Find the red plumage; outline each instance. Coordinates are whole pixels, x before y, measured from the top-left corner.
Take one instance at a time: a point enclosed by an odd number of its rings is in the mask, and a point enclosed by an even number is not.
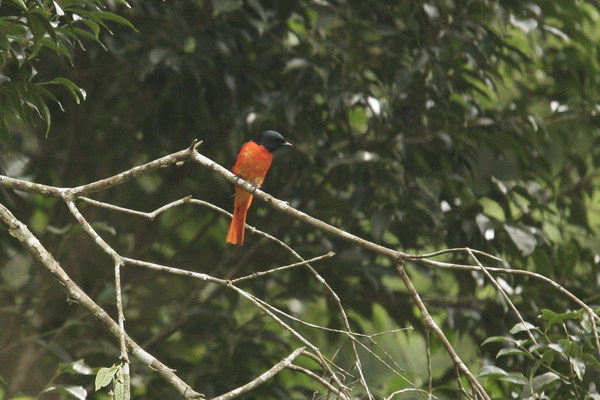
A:
[[[285,146],[292,146],[280,134],[274,131],[265,131],[260,134],[254,139],[244,144],[238,153],[236,161],[232,169],[233,173],[257,187],[261,186],[271,165],[274,151],[280,147]],[[247,213],[254,196],[236,185],[233,216],[226,238],[226,242],[234,244],[240,244],[244,243],[245,224]]]

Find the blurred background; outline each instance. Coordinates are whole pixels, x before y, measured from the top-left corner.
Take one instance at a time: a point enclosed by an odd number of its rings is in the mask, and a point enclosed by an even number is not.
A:
[[[229,169],[241,144],[266,128],[280,131],[295,147],[278,151],[263,189],[308,214],[385,246],[416,254],[452,247],[472,247],[507,260],[501,266],[528,270],[548,276],[592,306],[598,307],[600,248],[600,133],[598,126],[600,75],[600,4],[594,0],[573,2],[454,0],[408,1],[304,0],[198,0],[105,2],[102,9],[128,20],[135,28],[104,13],[100,23],[80,12],[81,24],[68,9],[93,9],[95,2],[1,2],[1,35],[15,35],[0,43],[1,165],[9,176],[62,187],[86,184],[185,148],[195,139],[203,140],[200,152]],[[506,373],[481,379],[494,398],[598,398],[598,355],[589,318],[577,306],[541,280],[505,275],[498,278],[525,319],[536,327],[540,349],[503,341],[481,344],[494,335],[526,340],[527,335],[508,332],[519,321],[492,285],[481,274],[411,265],[407,268],[425,303],[471,370],[493,365]],[[126,329],[134,339],[207,397],[224,393],[256,377],[300,345],[295,339],[237,295],[201,282],[127,266],[123,272]],[[365,352],[362,367],[377,399],[406,388],[427,389],[427,331],[390,261],[310,227],[255,201],[247,222],[279,238],[307,259],[333,250],[337,256],[314,265],[339,296],[356,331],[368,334],[401,328],[406,331],[379,336],[373,351],[396,362],[397,374]],[[51,380],[60,364],[82,359],[94,369],[118,362],[118,343],[81,308],[66,301],[63,289],[4,231],[0,236],[0,397],[36,396]],[[206,208],[187,204],[170,210],[152,222],[80,203],[82,211],[102,237],[122,255],[224,277],[241,275],[295,262],[289,252],[250,232],[243,247],[224,243],[229,219]],[[0,201],[28,225],[72,277],[91,297],[115,316],[112,261],[83,232],[62,202],[47,197],[3,190]],[[230,211],[233,190],[229,182],[190,162],[90,196],[96,200],[147,212],[190,194]],[[344,328],[335,303],[311,274],[300,268],[245,283],[242,288],[302,319],[338,330]],[[307,399],[322,387],[286,371],[245,397],[257,399]],[[434,394],[438,399],[457,398],[455,369],[438,340],[430,340]],[[176,398],[176,394],[155,373],[133,360],[132,391],[142,399]],[[352,372],[348,343],[343,336],[298,326],[324,353]],[[86,386],[90,398],[107,399],[107,392],[93,393],[93,377],[63,374],[54,382]],[[41,104],[28,87],[63,76],[75,85],[45,85],[65,110],[43,92]],[[463,253],[440,260],[473,263]],[[427,398],[413,390],[393,398]],[[514,351],[496,359],[498,351],[508,348]],[[14,103],[27,110],[20,116]],[[367,398],[358,387],[356,398]]]

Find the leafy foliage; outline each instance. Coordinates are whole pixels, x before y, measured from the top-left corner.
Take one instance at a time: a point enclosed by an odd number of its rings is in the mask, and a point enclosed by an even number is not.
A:
[[[2,100],[0,104],[0,134],[3,139],[8,138],[7,120],[31,123],[36,115],[45,122],[47,136],[51,125],[51,115],[47,102],[54,102],[62,109],[61,103],[49,87],[53,85],[61,85],[71,93],[78,104],[86,96],[86,92],[66,77],[58,77],[45,81],[39,81],[37,61],[41,56],[40,52],[47,51],[72,63],[76,47],[84,48],[84,40],[90,40],[101,45],[100,36],[102,28],[108,30],[107,21],[113,21],[134,28],[129,21],[118,15],[106,10],[102,2],[90,0],[70,1],[38,1],[10,0],[5,2],[0,17],[0,88],[2,92]]]
[[[598,5],[594,2],[440,0],[418,1],[277,2],[268,0],[147,2],[51,1],[4,1],[0,21],[0,128],[19,158],[4,158],[10,172],[19,159],[28,161],[21,174],[32,180],[64,187],[90,182],[188,145],[194,137],[204,140],[202,151],[225,166],[231,164],[240,143],[264,128],[278,129],[295,144],[294,151],[278,154],[263,188],[299,209],[360,236],[406,251],[423,252],[450,247],[473,247],[506,259],[505,267],[528,270],[548,276],[598,309],[597,277],[600,250],[598,97],[600,83]],[[514,275],[496,278],[529,325],[522,324],[483,274],[412,266],[410,273],[432,314],[484,380],[494,398],[582,398],[598,396],[598,359],[590,317],[545,282]],[[124,272],[128,331],[202,392],[215,396],[261,373],[296,345],[293,339],[238,298],[194,283],[131,269]],[[412,326],[413,330],[379,339],[381,355],[390,354],[403,370],[400,378],[373,360],[373,379],[380,379],[379,396],[426,383],[426,333],[389,261],[315,231],[257,204],[248,221],[279,237],[307,258],[333,249],[338,255],[317,267],[350,312],[352,326],[367,333]],[[8,239],[3,238],[2,325],[12,327],[0,340],[0,354],[37,377],[30,388],[43,388],[51,365],[84,357],[89,365],[113,365],[117,346],[88,318],[65,304],[59,287],[48,281]],[[90,207],[84,211],[111,244],[121,252],[164,264],[185,266],[218,276],[237,275],[290,262],[286,252],[251,236],[246,246],[234,249],[223,243],[228,221],[207,210],[189,207],[171,210],[152,223]],[[59,202],[29,195],[19,211],[88,293],[109,309],[114,299],[110,263],[74,224]],[[99,200],[148,211],[189,194],[229,209],[231,188],[207,172],[187,165],[99,194]],[[264,280],[247,283],[247,290],[293,314],[324,326],[340,327],[339,315],[310,274],[295,269]],[[456,398],[454,369],[438,342],[431,340],[434,394]],[[276,393],[307,395],[317,388],[279,376],[256,393],[259,398],[274,398]],[[156,376],[134,367],[139,392],[151,397],[172,396]],[[332,350],[347,346],[339,336],[314,330],[313,339]],[[31,337],[50,349],[35,366],[21,355],[36,348]],[[56,86],[82,103],[58,114],[64,100]],[[0,367],[12,393],[21,389],[13,372]],[[46,140],[31,127],[44,120]],[[445,261],[465,261],[464,255],[446,256]]]

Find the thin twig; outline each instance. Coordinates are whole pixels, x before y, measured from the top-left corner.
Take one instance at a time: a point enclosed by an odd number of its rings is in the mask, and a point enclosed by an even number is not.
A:
[[[249,275],[243,276],[230,281],[235,284],[243,281],[253,279],[285,270],[293,268],[300,266],[304,266],[307,264],[323,260],[324,259],[333,257],[336,254],[333,252],[328,252],[326,254],[312,258],[308,260],[303,261],[287,265],[274,268],[268,270],[255,272]]]
[[[408,254],[382,246],[361,238],[311,216],[292,207],[286,202],[280,200],[270,195],[240,178],[212,160],[195,151],[192,155],[192,160],[214,171],[223,177],[231,183],[238,186],[251,193],[257,198],[268,203],[273,207],[302,221],[311,225],[318,229],[332,234],[367,249],[394,259],[400,258],[406,258]]]
[[[113,258],[114,264],[114,276],[115,282],[116,304],[118,317],[117,319],[119,328],[120,358],[124,366],[123,370],[124,374],[124,383],[130,383],[130,378],[128,374],[129,370],[129,359],[127,351],[126,338],[126,333],[124,323],[125,319],[122,298],[121,281],[120,274],[121,268],[124,264],[121,256],[106,242],[102,238],[93,228],[77,208],[73,199],[72,191],[68,190],[62,193],[62,197],[70,211],[84,230],[94,241],[97,245],[101,247],[107,254]],[[126,400],[130,399],[130,386],[124,384],[124,396]]]
[[[17,239],[25,249],[37,259],[42,265],[47,270],[64,286],[70,300],[82,306],[87,312],[93,316],[115,337],[119,338],[121,334],[120,326],[73,281],[61,266],[24,224],[16,218],[7,208],[0,204],[0,223],[8,229],[9,234]],[[126,342],[133,355],[159,374],[162,378],[176,389],[185,399],[194,400],[202,398],[201,394],[196,392],[180,378],[169,368],[149,353],[143,349],[132,339],[126,336]]]
[[[229,392],[211,399],[212,400],[228,400],[236,398],[243,394],[248,392],[264,383],[268,380],[272,378],[283,369],[291,366],[294,359],[304,352],[304,347],[300,347],[293,351],[292,353],[265,372],[253,380]]]
[[[326,327],[314,324],[295,317],[285,312],[262,300],[257,298],[256,301],[258,301],[265,307],[274,312],[298,323],[312,328],[344,335],[351,341],[351,344],[358,345],[372,356],[397,375],[403,379],[409,384],[416,387],[416,385],[405,377],[391,365],[359,340],[361,338],[366,338],[374,345],[390,358],[397,368],[401,369],[389,354],[377,344],[373,338],[377,336],[404,331],[413,328],[401,328],[383,332],[378,332],[374,334],[363,334],[351,331],[350,329],[344,330]],[[358,353],[355,346],[354,349],[354,353],[358,358]]]
[[[509,308],[513,311],[521,323],[526,326],[524,319],[506,292],[497,281],[483,265],[470,249],[467,252],[480,268],[480,269],[490,282],[495,286],[497,291],[502,295],[504,299],[508,304]],[[528,328],[526,329],[527,333],[533,344],[537,345],[538,344],[535,338]]]
[[[600,322],[600,315],[596,314],[593,309],[575,295],[553,280],[545,276],[528,270],[494,267],[486,267],[486,271],[497,273],[525,276],[540,280],[553,287],[570,299],[589,314],[591,318],[597,320],[595,321]],[[450,263],[426,259],[422,259],[417,262],[424,264],[440,268],[461,270],[476,271],[481,272],[481,268],[477,265],[469,265]]]
[[[443,332],[435,322],[420,297],[404,268],[403,264],[400,260],[397,264],[397,270],[406,287],[408,292],[422,315],[423,322],[426,327],[432,330],[445,347],[456,367],[467,379],[473,389],[479,396],[485,400],[492,400],[483,387],[460,358],[448,340]]]
[[[143,212],[102,202],[86,197],[80,196],[78,199],[95,206],[107,209],[113,211],[136,215],[150,220],[154,220],[158,215],[170,209],[180,205],[190,203],[191,196],[187,196],[183,198],[169,203],[151,212]]]
[[[428,400],[432,400],[433,382],[432,364],[431,353],[431,330],[426,327],[425,329],[426,351],[427,364],[428,378]]]
[[[308,369],[298,366],[294,364],[291,364],[286,367],[289,369],[300,372],[308,376],[320,384],[326,387],[329,391],[333,392],[337,396],[345,399],[345,394],[337,388],[329,383],[329,382]]]
[[[469,252],[487,257],[499,262],[504,262],[504,260],[500,258],[489,253],[474,249],[468,248],[456,248],[444,249],[430,253],[418,254],[413,255],[413,254],[407,256],[407,260],[418,260],[435,257],[442,255],[453,253],[464,253]]]
[[[404,262],[410,260],[432,267],[482,271],[487,275],[506,299],[506,294],[490,273],[504,273],[529,276],[541,280],[555,288],[585,310],[593,326],[596,344],[600,343],[596,326],[600,316],[590,307],[556,282],[542,275],[528,271],[491,267],[484,267],[475,255],[486,257],[499,262],[505,262],[499,258],[484,252],[468,249],[447,249],[427,254],[413,255],[382,246],[344,231],[295,209],[288,204],[265,193],[236,176],[213,161],[197,152],[200,142],[194,141],[188,148],[123,172],[114,176],[74,188],[62,188],[38,184],[7,177],[0,175],[0,186],[41,194],[52,197],[62,197],[73,214],[91,237],[115,262],[115,285],[120,281],[120,264],[129,263],[215,282],[224,287],[229,287],[245,297],[315,352],[322,367],[344,394],[346,390],[331,368],[338,368],[335,364],[321,355],[318,349],[276,316],[269,308],[266,303],[235,286],[232,281],[218,279],[205,274],[199,274],[167,267],[141,261],[121,257],[93,230],[74,204],[75,198],[115,186],[158,169],[175,165],[191,160],[209,168],[233,183],[254,194],[256,198],[261,199],[273,207],[321,230],[327,232],[373,252],[386,256],[397,262],[397,269],[416,305],[422,313],[425,326],[432,330],[441,340],[455,364],[458,371],[466,376],[476,397],[490,398],[458,356],[439,328],[429,314],[404,269]],[[319,274],[307,262],[282,241],[248,226],[250,231],[258,233],[278,243],[291,252],[299,261],[298,263],[269,270],[264,273],[273,273],[282,269],[304,265],[326,289],[334,299],[344,320],[345,332],[351,340],[356,366],[359,372],[361,382],[369,397],[372,398],[366,380],[363,375],[361,361],[356,348],[356,333],[352,332],[346,313],[338,296]],[[191,199],[189,196],[168,204],[150,213],[138,212],[89,199],[83,199],[91,204],[121,212],[135,214],[152,220],[161,212],[188,202],[208,206],[227,215],[231,214],[204,201]],[[430,259],[437,256],[457,252],[469,253],[478,265],[467,265],[442,262]],[[117,326],[120,337],[130,345],[122,324],[124,318],[121,313]],[[459,390],[466,394],[465,390],[459,384]],[[243,280],[254,276],[237,278]],[[134,353],[141,354],[137,348]]]
[[[258,308],[262,311],[283,328],[289,332],[307,347],[320,357],[326,372],[336,383],[342,390],[346,390],[344,386],[331,369],[330,365],[332,362],[322,355],[318,347],[317,347],[298,332],[274,314],[269,308],[265,306],[263,301],[257,298],[251,294],[234,285],[231,281],[216,278],[206,274],[162,265],[123,257],[125,263],[144,267],[156,270],[189,277],[219,284],[231,289],[254,304]]]
[[[74,197],[83,196],[119,185],[140,176],[146,175],[153,171],[175,165],[179,165],[189,160],[192,154],[197,152],[197,148],[202,142],[195,140],[187,149],[179,151],[157,159],[142,165],[134,167],[130,169],[113,176],[70,189]]]
[[[194,141],[187,149],[176,152],[142,165],[131,168],[116,175],[90,183],[73,188],[69,188],[73,197],[83,196],[119,185],[140,176],[145,175],[158,169],[163,168],[189,161],[193,151],[196,154],[196,149],[202,142]],[[40,194],[51,197],[60,198],[67,188],[57,187],[35,183],[0,175],[0,186],[12,189]]]
[[[425,391],[421,389],[415,388],[406,388],[404,389],[398,390],[393,392],[383,400],[392,400],[394,396],[408,392],[419,392],[422,394],[427,395],[431,395]],[[434,396],[432,396],[431,399],[438,399]]]
[[[285,248],[301,261],[301,262],[250,275],[233,280],[232,284],[241,281],[301,265],[305,265],[315,277],[326,289],[332,295],[338,306],[348,332],[351,332],[348,318],[339,298],[335,292],[326,282],[308,263],[327,257],[335,255],[332,253],[306,261],[290,247],[280,240],[247,224],[246,228],[252,232],[261,235]],[[196,204],[208,207],[230,217],[230,213],[210,203],[197,199],[193,199],[189,196],[173,202],[150,213],[146,213],[130,209],[112,205],[85,198],[84,201],[97,206],[140,216],[153,220],[158,213],[166,209],[186,203]],[[372,397],[365,378],[362,371],[361,362],[354,342],[351,343],[355,359],[356,366],[360,376],[360,380],[370,399]],[[145,265],[142,263],[137,263],[137,265]]]

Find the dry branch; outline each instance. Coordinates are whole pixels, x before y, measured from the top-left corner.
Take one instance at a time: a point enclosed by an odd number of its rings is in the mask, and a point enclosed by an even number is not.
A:
[[[183,396],[188,399],[196,399],[202,396],[194,391],[173,372],[140,347],[126,334],[124,326],[124,315],[120,298],[120,269],[125,263],[209,281],[233,290],[250,301],[272,319],[298,339],[303,345],[312,350],[312,356],[324,370],[326,377],[330,379],[327,388],[338,396],[349,398],[348,390],[338,378],[334,370],[337,366],[321,354],[319,349],[276,315],[279,311],[234,284],[239,282],[289,268],[305,266],[333,297],[344,320],[345,330],[339,330],[352,339],[352,348],[360,382],[368,396],[372,398],[360,365],[361,361],[356,348],[357,341],[340,300],[335,292],[309,264],[329,255],[325,255],[307,261],[280,240],[249,226],[249,228],[286,248],[299,262],[234,280],[220,279],[207,275],[123,257],[110,247],[86,220],[76,206],[75,201],[80,199],[90,204],[117,212],[134,214],[151,220],[164,211],[183,204],[199,204],[210,207],[226,215],[230,214],[212,204],[186,197],[167,204],[152,212],[146,213],[96,201],[82,196],[122,184],[133,179],[164,168],[192,161],[210,169],[230,182],[243,188],[275,208],[318,229],[389,258],[396,264],[398,273],[403,281],[413,301],[421,312],[424,325],[439,338],[460,373],[464,374],[477,398],[490,399],[488,394],[460,358],[440,328],[436,325],[413,285],[404,267],[406,261],[413,261],[433,267],[459,269],[483,272],[503,295],[507,297],[490,273],[503,273],[528,276],[542,280],[558,290],[588,312],[593,325],[596,341],[599,342],[596,324],[600,319],[593,309],[557,283],[546,277],[528,271],[484,266],[477,257],[484,256],[498,262],[503,261],[493,255],[470,249],[449,249],[427,254],[414,255],[382,246],[344,231],[298,210],[242,180],[221,166],[198,152],[199,142],[195,141],[188,148],[125,171],[111,177],[73,188],[56,187],[29,182],[0,175],[0,185],[9,188],[63,199],[75,218],[96,244],[102,248],[114,261],[117,298],[119,309],[118,323],[113,320],[77,286],[31,232],[4,207],[0,205],[0,222],[8,228],[10,234],[15,237],[64,285],[69,297],[80,304],[106,327],[122,343],[121,359],[127,363],[127,348],[138,358],[154,369]],[[218,398],[223,399],[233,398],[252,389],[284,368],[297,370],[310,376],[311,371],[304,371],[291,363],[300,354],[298,349],[265,373],[248,384]],[[476,265],[453,264],[431,259],[451,252],[462,252],[471,256]],[[513,311],[520,317],[516,308],[512,306]],[[313,324],[299,321],[309,327]]]
[[[264,383],[268,380],[272,378],[278,373],[285,368],[288,368],[292,364],[293,360],[301,354],[305,349],[301,347],[294,351],[288,356],[275,365],[267,371],[248,383],[229,392],[214,398],[210,400],[228,400],[236,398],[245,393],[246,393]]]
[[[87,311],[93,316],[112,334],[118,339],[122,333],[118,324],[76,284],[27,227],[14,216],[7,208],[0,204],[0,223],[6,227],[10,235],[17,239],[27,251],[33,255],[64,287],[70,301],[80,304]],[[182,380],[169,368],[143,349],[129,337],[125,336],[127,346],[135,357],[143,362],[150,368],[157,371],[162,378],[170,384],[186,399],[201,399],[202,395],[196,392]]]

